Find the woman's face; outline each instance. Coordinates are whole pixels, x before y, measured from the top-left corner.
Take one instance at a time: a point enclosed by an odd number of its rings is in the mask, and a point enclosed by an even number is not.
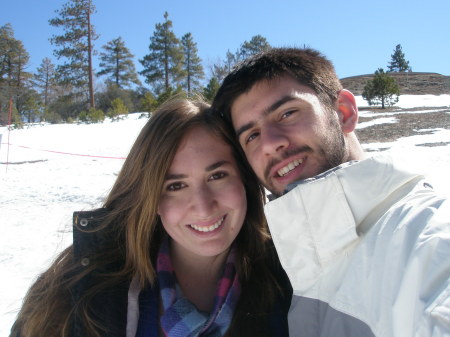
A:
[[[166,176],[158,210],[163,226],[172,239],[172,250],[188,255],[205,256],[211,257],[219,255],[227,251],[242,227],[245,218],[247,207],[246,193],[231,148],[222,140],[203,127],[195,127],[186,134],[181,142]]]

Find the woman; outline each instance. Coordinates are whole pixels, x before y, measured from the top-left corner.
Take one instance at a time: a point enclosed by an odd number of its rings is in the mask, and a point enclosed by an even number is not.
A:
[[[29,291],[10,336],[280,336],[287,335],[286,318],[290,300],[290,289],[270,241],[262,210],[263,193],[255,177],[238,155],[232,139],[220,123],[208,116],[208,106],[203,103],[177,100],[164,104],[150,119],[137,138],[105,203],[100,210],[74,213],[74,243],[61,254],[47,271],[41,275]]]

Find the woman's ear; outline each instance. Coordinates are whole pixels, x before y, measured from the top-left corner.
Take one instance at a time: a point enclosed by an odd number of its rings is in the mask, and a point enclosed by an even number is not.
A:
[[[342,131],[345,133],[349,133],[353,132],[356,127],[358,120],[358,110],[355,99],[354,95],[349,91],[343,88],[338,94],[337,103],[337,111]]]

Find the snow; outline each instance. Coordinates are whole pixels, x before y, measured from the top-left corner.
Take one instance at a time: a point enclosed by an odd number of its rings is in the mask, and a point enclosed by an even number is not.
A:
[[[87,210],[100,206],[112,185],[131,146],[147,119],[138,113],[128,115],[125,119],[117,122],[106,121],[101,124],[90,124],[34,125],[8,132],[5,128],[0,128],[2,138],[0,148],[0,223],[2,227],[0,239],[0,336],[7,336],[26,291],[38,275],[45,270],[60,251],[71,243],[71,226],[72,212],[76,210]],[[388,148],[412,161],[412,167],[426,173],[437,192],[450,196],[450,180],[448,176],[450,165],[450,125],[448,129],[439,129],[400,139],[392,143],[363,145],[371,154]],[[450,106],[450,95],[433,96],[429,95],[417,96],[405,95],[400,97],[399,107],[437,107]],[[376,114],[377,119],[369,123],[395,123],[395,114]],[[444,146],[428,147],[420,144],[443,142]],[[368,106],[361,97],[357,97],[358,106]],[[374,114],[368,110],[360,114]],[[368,123],[362,123],[360,127],[368,127]],[[8,150],[8,137],[10,145]]]
[[[357,129],[360,129],[368,127],[375,125],[384,124],[388,124],[397,123],[398,121],[398,119],[394,117],[384,117],[382,118],[377,118],[367,122],[362,122],[357,125]]]
[[[450,94],[444,94],[442,95],[400,95],[398,103],[395,106],[403,108],[428,107],[445,107],[443,106],[450,107]],[[356,96],[356,102],[359,107],[369,107],[368,103],[360,96]]]

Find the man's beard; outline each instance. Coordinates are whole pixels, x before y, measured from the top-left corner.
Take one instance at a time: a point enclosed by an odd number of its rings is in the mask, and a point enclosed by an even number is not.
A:
[[[275,159],[271,159],[264,171],[264,175],[265,181],[262,181],[264,187],[277,196],[281,195],[284,191],[277,191],[271,181],[270,171],[273,167],[283,160],[297,154],[304,153],[312,153],[316,152],[319,159],[321,159],[317,170],[311,175],[299,180],[299,181],[310,178],[342,164],[348,160],[348,150],[346,146],[346,142],[339,123],[337,119],[331,113],[336,113],[333,111],[327,111],[325,132],[329,132],[321,135],[322,145],[315,151],[310,147],[306,145],[298,148],[287,150],[281,154],[281,158]]]
[[[330,133],[324,140],[324,144],[319,149],[320,156],[326,160],[321,164],[321,165],[316,175],[322,173],[326,171],[342,164],[348,160],[348,150],[346,144],[346,142],[339,123],[337,119],[332,116],[328,110],[327,112],[327,129]]]

